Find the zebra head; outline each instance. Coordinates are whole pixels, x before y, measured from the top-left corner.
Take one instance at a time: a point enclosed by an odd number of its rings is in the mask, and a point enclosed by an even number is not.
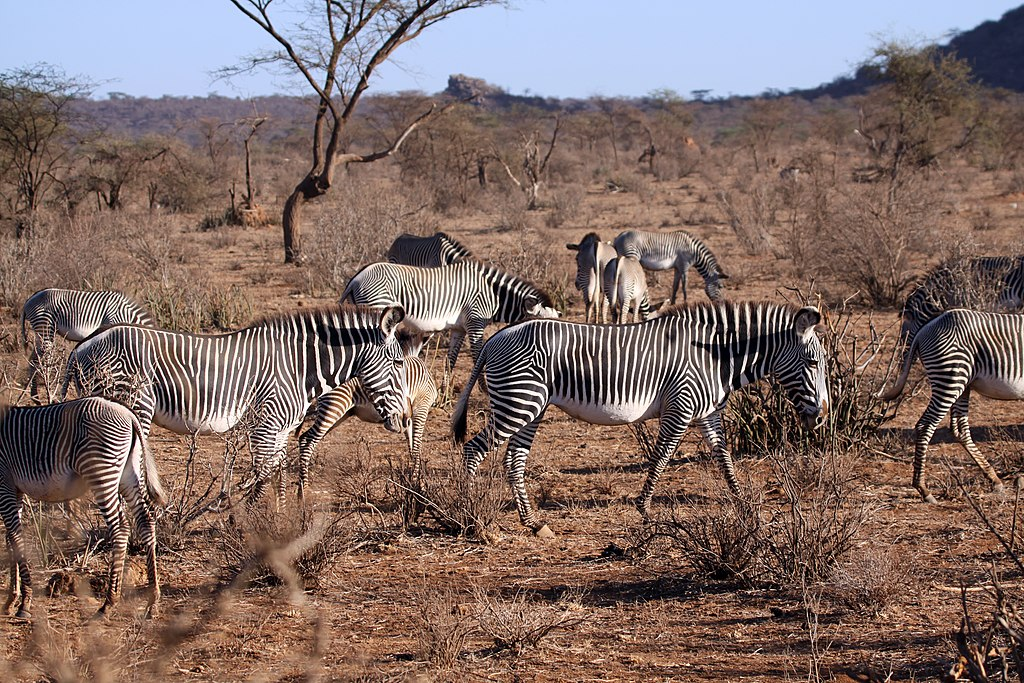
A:
[[[383,335],[382,344],[364,344],[356,361],[355,373],[361,382],[374,407],[388,430],[394,432],[402,432],[405,408],[402,382],[405,355],[396,328],[406,315],[402,307],[389,307],[382,311],[380,319],[380,329]]]
[[[821,320],[821,315],[816,308],[808,306],[799,310],[793,318],[791,334],[787,334],[782,346],[772,362],[771,372],[785,389],[797,409],[806,428],[814,428],[827,413],[829,405],[826,356],[824,348],[816,334],[815,327]]]
[[[524,319],[538,318],[545,319],[556,319],[560,317],[560,312],[552,306],[550,300],[536,295],[528,295],[523,302]]]

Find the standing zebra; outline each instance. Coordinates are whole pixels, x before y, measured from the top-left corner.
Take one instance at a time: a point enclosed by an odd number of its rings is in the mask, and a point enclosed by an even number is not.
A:
[[[250,438],[254,469],[250,499],[257,500],[273,472],[279,474],[278,501],[283,503],[285,452],[288,435],[300,425],[312,401],[351,378],[357,376],[389,431],[400,431],[402,409],[399,376],[404,359],[394,331],[405,315],[400,308],[392,307],[382,311],[358,307],[329,306],[265,319],[237,332],[219,335],[178,333],[133,326],[115,326],[84,340],[71,355],[63,391],[73,378],[80,392],[109,395],[124,394],[127,385],[133,395],[124,401],[137,413],[147,438],[152,422],[180,434],[227,432],[248,417],[255,420]]]
[[[827,410],[829,401],[823,348],[814,330],[821,317],[814,307],[797,308],[769,303],[723,303],[671,309],[658,318],[638,325],[606,326],[532,320],[497,332],[486,344],[458,401],[453,418],[453,431],[457,442],[465,441],[468,400],[480,373],[485,373],[490,410],[487,426],[464,446],[465,467],[472,475],[488,452],[509,441],[504,463],[523,525],[543,531],[531,508],[523,480],[526,460],[545,410],[552,403],[571,415],[592,424],[617,425],[660,418],[659,434],[647,478],[635,506],[647,517],[655,486],[689,424],[696,420],[717,457],[731,491],[738,492],[739,486],[723,432],[720,413],[730,392],[771,373],[786,388],[808,428]]]
[[[626,322],[631,310],[633,311],[633,321],[647,320],[651,313],[646,275],[639,261],[632,257],[617,257],[608,262],[603,273],[603,285],[604,295],[609,302],[614,322],[621,324]]]
[[[908,344],[922,327],[945,311],[954,308],[962,308],[1003,312],[1020,308],[1024,303],[1024,256],[1002,257],[975,257],[961,262],[946,262],[932,269],[908,297],[903,310],[900,337],[902,343]]]
[[[450,344],[445,367],[445,384],[446,388],[464,341],[468,335],[472,357],[476,359],[483,344],[483,331],[490,322],[513,323],[528,317],[555,318],[559,315],[548,296],[531,283],[494,267],[473,261],[462,261],[443,268],[424,268],[386,263],[376,263],[365,267],[352,278],[341,297],[341,301],[351,300],[355,303],[374,307],[400,306],[406,311],[406,325],[421,332],[435,332],[451,330]]]
[[[36,339],[29,358],[29,375],[30,393],[34,400],[38,394],[38,380],[41,373],[39,362],[52,347],[56,335],[74,342],[79,342],[103,327],[119,324],[131,324],[150,327],[155,324],[148,312],[122,293],[115,291],[87,291],[50,288],[38,291],[26,300],[22,310],[20,322],[23,345],[28,346],[27,328],[31,328]]]
[[[603,292],[602,277],[607,263],[617,256],[613,245],[602,241],[597,233],[590,232],[577,244],[566,244],[567,249],[576,252],[577,269],[575,288],[581,292],[585,306],[585,322],[607,322],[608,301]]]
[[[729,278],[721,269],[710,249],[699,239],[682,230],[669,233],[656,233],[644,231],[631,230],[620,233],[614,241],[615,250],[621,256],[631,256],[638,259],[644,267],[650,270],[660,270],[675,269],[670,303],[675,304],[678,290],[682,287],[683,301],[687,302],[687,273],[692,264],[702,276],[705,282],[705,292],[710,300],[717,301],[721,298],[720,280]]]
[[[926,502],[935,502],[923,479],[928,447],[936,429],[946,414],[950,413],[951,431],[998,490],[1003,489],[999,477],[973,441],[968,420],[971,389],[987,397],[1007,400],[1024,399],[1024,314],[1003,314],[953,309],[942,314],[925,325],[915,335],[905,356],[902,371],[894,387],[883,395],[884,400],[893,400],[901,393],[906,383],[914,356],[919,354],[931,388],[931,396],[927,407],[915,427],[915,451],[913,485]]]
[[[0,409],[0,515],[3,519],[11,552],[10,589],[4,612],[8,613],[20,595],[19,618],[30,617],[33,581],[21,534],[21,508],[24,497],[50,502],[69,501],[90,490],[111,533],[112,543],[107,596],[98,613],[103,614],[118,601],[130,527],[122,509],[122,497],[132,512],[141,541],[146,548],[150,609],[155,610],[160,597],[156,557],[155,525],[150,504],[164,504],[164,494],[139,421],[129,409],[105,399],[90,397],[68,402],[28,408],[6,407]]]
[[[433,236],[425,237],[404,233],[395,239],[388,251],[386,257],[388,262],[421,267],[433,267],[446,266],[461,260],[472,260],[473,256],[469,249],[453,238],[443,232],[437,232]]]
[[[378,423],[382,421],[371,400],[358,378],[353,378],[337,387],[317,400],[314,422],[299,438],[299,497],[302,498],[308,482],[309,470],[314,449],[331,429],[353,415],[365,422]],[[402,428],[406,435],[413,469],[412,482],[418,482],[420,469],[420,452],[427,416],[437,397],[437,389],[425,364],[417,357],[425,338],[419,334],[411,337],[404,336],[402,346],[405,359],[400,378],[400,389],[402,396]]]

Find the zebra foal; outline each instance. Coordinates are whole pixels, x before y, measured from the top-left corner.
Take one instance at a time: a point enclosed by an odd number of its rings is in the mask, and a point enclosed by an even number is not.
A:
[[[565,248],[576,252],[577,270],[574,286],[581,293],[585,307],[585,322],[607,322],[608,300],[603,290],[602,283],[603,274],[607,263],[617,256],[613,245],[602,241],[597,233],[591,232],[585,235],[578,244],[568,243]]]
[[[125,295],[116,291],[87,291],[51,288],[38,291],[28,298],[23,306],[20,319],[21,334],[23,345],[28,346],[28,336],[27,329],[31,329],[35,338],[29,359],[29,373],[30,395],[34,400],[38,394],[38,382],[41,371],[39,363],[52,347],[56,335],[73,342],[80,342],[101,328],[119,324],[131,324],[149,327],[156,326],[150,314]]]
[[[390,247],[386,255],[386,261],[394,263],[422,267],[435,267],[446,266],[461,260],[472,260],[473,256],[467,247],[443,232],[438,232],[431,236],[423,237],[405,233],[396,238]]]
[[[797,308],[769,303],[725,303],[670,309],[657,318],[636,325],[606,326],[543,320],[528,321],[499,331],[485,344],[457,404],[452,420],[455,441],[465,442],[468,401],[475,382],[485,374],[490,410],[486,427],[463,446],[467,472],[474,473],[487,453],[508,442],[504,463],[522,524],[536,531],[544,531],[530,505],[524,482],[525,466],[536,432],[549,404],[590,424],[621,425],[660,417],[659,433],[647,477],[635,506],[647,518],[654,488],[689,424],[697,422],[716,455],[730,489],[737,494],[740,488],[727,447],[720,414],[731,391],[771,374],[784,386],[808,427],[813,427],[829,406],[824,349],[814,330],[821,316],[815,307]]]
[[[603,287],[604,295],[609,303],[614,322],[620,324],[626,323],[631,310],[633,314],[633,322],[647,320],[651,314],[646,275],[639,261],[631,257],[617,257],[608,262],[603,273]]]
[[[996,490],[1002,490],[1002,483],[998,475],[973,441],[968,420],[970,396],[972,390],[986,397],[1007,400],[1024,400],[1024,314],[999,314],[952,308],[925,325],[916,333],[904,358],[902,371],[895,385],[881,397],[890,401],[899,396],[905,386],[914,357],[919,355],[931,388],[929,403],[915,427],[915,448],[913,485],[927,503],[937,502],[923,479],[928,447],[940,422],[949,412],[951,432],[989,479]]]
[[[107,596],[98,613],[103,615],[119,598],[130,526],[122,511],[122,498],[131,510],[142,542],[146,548],[150,611],[155,612],[160,595],[156,556],[155,524],[150,505],[164,505],[164,494],[139,421],[128,408],[102,398],[90,397],[68,402],[35,407],[5,407],[0,410],[0,508],[11,553],[10,593],[4,608],[6,613],[20,599],[17,617],[29,618],[32,598],[32,579],[21,533],[21,508],[24,497],[50,502],[69,501],[90,491],[111,533],[112,543]]]
[[[317,400],[314,420],[310,427],[299,436],[299,497],[302,498],[309,479],[309,472],[314,450],[321,440],[336,426],[353,415],[364,422],[379,424],[383,422],[358,377],[342,384]],[[403,339],[402,346],[405,357],[400,378],[400,390],[403,409],[401,417],[403,430],[405,434],[413,467],[412,482],[419,482],[421,444],[428,414],[439,394],[427,367],[417,356],[425,340],[420,334]]]

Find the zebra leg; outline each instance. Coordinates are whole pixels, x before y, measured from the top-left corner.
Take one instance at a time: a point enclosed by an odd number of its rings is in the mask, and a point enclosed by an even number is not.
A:
[[[670,303],[674,306],[676,303],[678,290],[681,282],[681,273],[677,267],[674,272],[673,282]],[[685,304],[686,302],[686,288],[684,284],[682,289]]]
[[[272,427],[264,427],[256,431],[251,438],[251,448],[253,453],[254,469],[254,482],[247,496],[246,505],[251,512],[261,500],[268,483],[276,474],[283,478],[286,455],[287,437],[291,430],[287,429],[279,433]],[[279,479],[275,488],[277,492],[276,503],[279,507],[283,505],[281,484]]]
[[[924,501],[933,504],[937,502],[924,483],[924,470],[927,460],[927,450],[930,443],[938,426],[956,401],[965,390],[966,379],[961,377],[961,373],[957,372],[950,381],[954,384],[942,387],[931,381],[932,394],[928,406],[915,427],[915,453],[913,477],[913,485],[918,491]]]
[[[726,438],[721,419],[721,411],[716,411],[699,422],[701,431],[711,447],[713,453],[718,461],[730,491],[735,495],[739,495],[739,483],[735,472],[733,460],[727,446]]]
[[[525,466],[539,425],[543,416],[543,410],[538,417],[511,436],[509,442],[504,461],[508,482],[515,496],[517,508],[521,523],[536,533],[540,533],[545,525],[538,520],[532,508],[525,485]]]
[[[466,333],[460,330],[452,330],[450,337],[450,343],[446,359],[443,386],[443,391],[446,396],[450,395],[452,385],[454,368],[456,363],[465,339]]]
[[[106,599],[97,612],[96,616],[100,618],[104,617],[110,608],[116,605],[120,597],[130,526],[121,507],[118,493],[114,492],[111,500],[106,500],[102,502],[97,498],[100,511],[106,522],[111,535],[111,555],[109,567],[108,588]]]
[[[950,425],[954,435],[971,456],[975,462],[988,478],[996,491],[1002,491],[1004,487],[997,473],[978,448],[973,440],[968,421],[968,413],[970,390],[966,389],[953,405],[951,409]]]
[[[32,586],[30,568],[25,554],[21,530],[21,506],[24,498],[21,494],[4,487],[0,492],[0,510],[6,530],[7,544],[10,551],[10,583],[8,597],[4,607],[4,614],[8,613],[20,596],[21,602],[15,617],[26,619],[31,616],[30,612],[32,596]]]
[[[347,383],[340,386],[318,399],[314,422],[298,439],[299,445],[299,468],[298,499],[302,501],[308,482],[310,469],[315,449],[323,438],[338,424],[346,418],[354,406],[352,387]]]
[[[144,490],[145,484],[137,480],[133,486],[131,482],[126,486],[122,487],[122,494],[127,504],[132,510],[136,528],[139,538],[146,549],[147,557],[148,601],[148,612],[151,617],[158,616],[158,605],[161,595],[159,585],[159,576],[156,557],[156,538],[155,519],[148,501],[148,497]]]
[[[645,520],[649,519],[650,513],[650,505],[655,487],[666,467],[671,456],[675,451],[690,421],[689,417],[666,411],[661,414],[658,436],[656,442],[655,451],[649,465],[648,475],[640,494],[635,503],[636,507]]]

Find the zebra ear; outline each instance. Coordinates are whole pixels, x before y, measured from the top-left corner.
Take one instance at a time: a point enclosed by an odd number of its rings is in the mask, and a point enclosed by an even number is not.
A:
[[[566,246],[567,249],[573,251],[579,251],[581,245],[577,244],[571,244],[567,243]]]
[[[813,329],[821,320],[821,315],[817,308],[810,306],[800,309],[795,318],[794,325],[795,330],[798,336],[803,337],[814,330]]]
[[[394,306],[386,308],[382,313],[380,320],[380,328],[386,337],[391,337],[394,333],[397,326],[405,317],[405,312],[403,308],[399,306]]]

